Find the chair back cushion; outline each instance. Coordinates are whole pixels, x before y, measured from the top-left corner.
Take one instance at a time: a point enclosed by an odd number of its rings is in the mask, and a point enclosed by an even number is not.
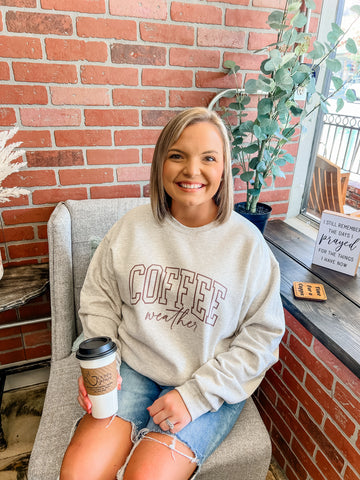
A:
[[[71,219],[72,262],[73,266],[74,296],[77,332],[79,334],[82,329],[78,315],[80,291],[82,287],[89,263],[96,247],[101,240],[118,219],[128,211],[136,206],[145,204],[150,202],[148,198],[117,198],[114,199],[67,200],[65,204],[69,211]]]

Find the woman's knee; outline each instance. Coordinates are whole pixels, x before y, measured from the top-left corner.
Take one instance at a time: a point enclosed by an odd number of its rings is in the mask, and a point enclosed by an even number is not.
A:
[[[190,478],[197,466],[197,464],[194,453],[185,445],[181,442],[170,436],[153,432],[144,437],[132,452],[123,474],[122,480],[167,480],[170,478],[173,480],[186,480]]]
[[[123,420],[117,417],[112,421],[97,421],[86,415],[81,421],[65,453],[62,464],[60,474],[60,480],[114,480],[118,470],[124,463],[132,448],[131,433],[131,425]]]

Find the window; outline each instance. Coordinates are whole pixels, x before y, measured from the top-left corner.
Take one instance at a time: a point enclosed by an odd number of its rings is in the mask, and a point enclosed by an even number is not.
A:
[[[358,97],[355,103],[345,103],[344,108],[336,114],[337,93],[329,102],[329,113],[325,114],[318,109],[316,117],[311,118],[301,136],[299,144],[299,150],[289,208],[289,217],[296,216],[300,211],[303,216],[310,220],[319,223],[322,209],[327,209],[349,213],[353,210],[357,209],[356,205],[351,206],[346,199],[346,195],[349,183],[359,182],[359,195],[360,188],[360,54],[349,54],[344,47],[339,47],[337,57],[342,61],[343,67],[341,72],[337,75],[348,81]],[[319,39],[324,41],[329,30],[331,22],[336,22],[345,31],[356,16],[349,10],[352,5],[358,4],[358,0],[324,0],[319,29]],[[320,72],[318,81],[324,94],[333,93],[334,88],[328,77]],[[351,29],[351,36],[360,39],[360,21]]]

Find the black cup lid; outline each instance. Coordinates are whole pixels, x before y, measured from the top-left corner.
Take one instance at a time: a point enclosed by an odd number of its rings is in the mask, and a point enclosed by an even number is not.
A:
[[[90,338],[80,343],[77,353],[76,351],[76,357],[81,360],[90,360],[99,358],[104,356],[109,355],[117,350],[116,344],[112,341],[110,337],[104,336],[100,337],[96,337]]]

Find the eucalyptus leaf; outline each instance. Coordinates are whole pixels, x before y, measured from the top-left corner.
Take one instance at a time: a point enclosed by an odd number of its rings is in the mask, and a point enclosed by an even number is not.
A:
[[[269,136],[272,135],[276,134],[275,133],[278,129],[278,124],[276,120],[273,120],[265,118],[261,123],[261,127],[264,133]]]
[[[300,116],[303,110],[302,108],[298,107],[299,106],[292,105],[290,108],[291,111],[294,116],[296,117]]]
[[[276,159],[274,163],[280,167],[281,167],[287,164],[286,160],[282,157],[280,157]]]
[[[340,61],[338,59],[334,58],[335,59],[329,58],[327,58],[326,61],[326,65],[328,69],[332,72],[337,72],[341,70],[342,69],[342,65]]]
[[[325,55],[325,48],[323,44],[318,41],[314,41],[313,46],[313,50],[308,53],[308,57],[314,60],[321,58]]]
[[[248,146],[243,148],[243,151],[248,154],[252,154],[258,151],[258,145],[255,143],[253,143],[249,145]]]
[[[271,73],[271,72],[275,71],[276,67],[272,59],[265,59],[265,60],[261,62],[260,69],[262,73],[266,75]]]
[[[248,183],[253,178],[254,174],[254,172],[252,171],[247,171],[242,173],[241,173],[240,177],[243,181]]]
[[[269,78],[265,76],[260,74],[258,77],[258,80],[262,83],[266,85],[270,85],[271,83],[271,78]]]
[[[276,61],[281,61],[282,56],[279,50],[275,49],[274,49],[269,52],[270,58],[271,58]]]
[[[267,163],[271,162],[271,156],[269,150],[265,149],[263,153],[263,157],[264,159]]]
[[[328,113],[328,109],[326,103],[326,101],[325,103],[322,99],[320,102],[320,106],[321,110],[325,113]]]
[[[279,60],[280,60],[278,66],[284,66],[282,65],[290,66],[294,65],[294,64],[296,61],[296,54],[293,52],[287,52],[289,53],[285,53]]]
[[[314,76],[310,76],[309,81],[306,87],[307,93],[310,98],[316,91],[316,80]]]
[[[296,29],[294,28],[290,28],[284,32],[283,35],[283,40],[286,45],[291,46],[296,42],[297,42],[301,41],[298,38],[298,33]]]
[[[281,170],[278,165],[274,164],[273,164],[271,168],[271,171],[274,178],[277,177],[285,178],[285,175]]]
[[[258,114],[260,115],[264,115],[268,114],[272,111],[273,105],[273,101],[269,98],[262,98],[258,103],[257,110],[258,108]]]
[[[337,101],[336,113],[337,112],[339,112],[344,106],[344,100],[342,98],[338,98]]]
[[[232,167],[232,176],[236,177],[235,176],[240,172],[240,169],[237,167]]]
[[[327,35],[327,40],[332,44],[336,44],[338,40],[344,33],[342,29],[335,23],[332,23],[331,25],[332,29]]]
[[[243,122],[238,128],[239,133],[243,134],[244,133],[251,133],[253,130],[254,122],[249,120],[250,121]]]
[[[332,76],[331,80],[333,83],[336,90],[337,90],[341,89],[344,83],[341,77]]]
[[[251,100],[251,98],[247,95],[242,95],[241,98],[241,103],[245,106],[249,104]]]
[[[268,93],[271,92],[271,91],[273,87],[273,81],[261,75],[261,77],[259,74],[259,77],[256,83],[257,88],[255,93],[259,92],[260,91]]]
[[[351,102],[351,103],[356,101],[356,93],[354,89],[349,88],[349,89],[346,90],[345,96],[347,101]]]
[[[266,185],[265,181],[265,177],[263,176],[261,172],[258,172],[258,179],[260,182],[262,186]]]
[[[265,172],[266,170],[266,165],[264,161],[262,161],[257,164],[256,169],[259,172]]]
[[[301,1],[290,1],[288,7],[288,11],[292,13],[293,13],[300,10],[302,3]]]
[[[292,88],[294,84],[293,80],[289,72],[286,68],[281,68],[276,72],[275,76],[275,80],[278,86],[284,90],[288,92],[291,91]]]
[[[225,61],[223,65],[224,65],[224,68],[231,69],[235,68],[237,65],[234,61],[230,60],[226,60],[228,61]]]
[[[243,137],[237,137],[232,141],[232,145],[235,146],[237,146],[242,144],[244,140],[243,141]]]
[[[296,71],[292,76],[293,81],[295,85],[300,85],[309,77],[309,73],[301,71]]]
[[[286,128],[282,131],[282,135],[288,139],[290,139],[293,135],[295,132],[295,127],[293,126]]]
[[[316,8],[316,4],[315,4],[314,0],[305,0],[305,4],[308,9],[314,10]]]
[[[229,109],[234,110],[240,110],[241,108],[241,103],[239,106],[239,103],[238,103],[233,102],[229,104]]]
[[[253,132],[256,138],[260,141],[266,140],[267,136],[263,133],[261,127],[257,125],[254,125]]]
[[[350,38],[348,38],[346,42],[345,46],[348,52],[353,53],[351,54],[356,54],[358,50],[356,44],[354,40]]]
[[[291,154],[287,153],[282,157],[287,163],[294,163],[295,161],[295,159]]]
[[[307,18],[302,12],[298,13],[292,18],[291,23],[295,28],[300,28],[304,27],[307,23]]]
[[[258,89],[257,84],[257,80],[253,79],[249,79],[245,84],[245,92],[248,94],[252,94],[257,93]]]
[[[287,27],[287,25],[283,23],[272,22],[272,23],[267,22],[271,28],[277,31],[281,31],[286,29]]]
[[[277,10],[275,10],[269,14],[268,18],[268,22],[276,22],[281,23],[283,19],[283,11]]]
[[[249,164],[249,168],[253,169],[251,170],[256,170],[257,166],[259,162],[259,161],[258,157],[254,157],[250,160]]]

